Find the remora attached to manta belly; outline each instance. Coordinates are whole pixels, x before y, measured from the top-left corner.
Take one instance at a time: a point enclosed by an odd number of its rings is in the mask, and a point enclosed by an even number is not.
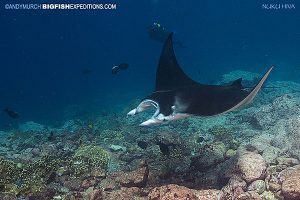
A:
[[[244,89],[241,83],[242,79],[241,78],[236,80],[230,85],[207,85],[198,83],[187,76],[180,67],[176,59],[173,47],[172,32],[165,42],[160,58],[156,74],[156,82],[155,89],[153,93],[145,97],[137,107],[129,112],[128,115],[134,115],[152,107],[156,108],[155,114],[148,120],[140,124],[141,126],[145,126],[157,124],[190,116],[212,116],[232,111],[245,105],[252,101],[266,80],[273,67],[270,68],[256,85],[249,91]]]

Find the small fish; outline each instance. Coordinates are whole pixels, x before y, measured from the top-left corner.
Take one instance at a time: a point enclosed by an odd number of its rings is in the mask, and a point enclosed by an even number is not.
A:
[[[16,119],[20,117],[18,113],[8,108],[5,108],[3,111],[7,113],[11,118]]]
[[[48,137],[48,141],[54,141],[55,139],[54,133],[55,132],[51,131],[49,136]]]
[[[160,150],[161,151],[163,155],[169,156],[170,154],[170,152],[169,145],[165,144],[161,142],[158,142],[157,145],[159,146]]]
[[[93,70],[89,69],[84,69],[81,71],[83,75],[84,73],[85,75],[89,74],[93,72]]]
[[[159,146],[160,150],[161,151],[163,155],[169,156],[171,152],[169,151],[171,150],[170,147],[173,147],[174,149],[175,145],[176,144],[166,144],[160,141],[159,140],[156,144]]]
[[[125,70],[130,66],[126,63],[120,63],[119,65],[113,66],[112,70],[112,74],[117,74],[119,71],[124,70]]]
[[[137,144],[140,148],[145,149],[147,148],[148,144],[146,141],[138,141]]]

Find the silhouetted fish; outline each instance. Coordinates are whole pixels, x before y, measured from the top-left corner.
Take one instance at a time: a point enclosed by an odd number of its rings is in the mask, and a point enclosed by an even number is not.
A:
[[[167,144],[160,142],[158,142],[157,145],[159,146],[160,150],[161,151],[163,155],[165,155],[169,156],[170,154],[169,144],[168,146]]]
[[[120,63],[120,64],[113,67],[112,70],[112,74],[116,74],[120,71],[122,70],[126,70],[129,66],[127,63]]]
[[[89,69],[84,69],[81,71],[83,75],[84,73],[85,75],[89,74],[93,72],[93,70]]]
[[[5,108],[3,111],[7,113],[11,118],[15,119],[19,118],[19,114],[16,112],[8,108]]]

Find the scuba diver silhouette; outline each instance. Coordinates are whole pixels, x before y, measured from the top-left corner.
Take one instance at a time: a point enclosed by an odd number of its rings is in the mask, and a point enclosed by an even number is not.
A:
[[[159,23],[155,22],[152,25],[148,26],[148,34],[150,39],[163,43],[167,38],[168,36],[172,31],[167,30],[166,28]],[[174,44],[179,46],[181,47],[185,47],[179,40],[173,42]]]

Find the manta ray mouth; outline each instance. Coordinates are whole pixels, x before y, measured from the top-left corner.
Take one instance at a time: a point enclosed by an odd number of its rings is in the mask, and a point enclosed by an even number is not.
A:
[[[127,115],[130,116],[135,115],[139,113],[152,107],[156,108],[156,110],[155,112],[150,119],[147,120],[140,124],[140,126],[144,126],[157,125],[162,123],[166,123],[170,121],[188,117],[191,115],[184,113],[176,113],[174,112],[175,108],[175,106],[172,106],[173,112],[173,113],[167,116],[163,115],[165,114],[160,113],[160,106],[156,101],[149,99],[145,99],[134,109],[130,111]]]

